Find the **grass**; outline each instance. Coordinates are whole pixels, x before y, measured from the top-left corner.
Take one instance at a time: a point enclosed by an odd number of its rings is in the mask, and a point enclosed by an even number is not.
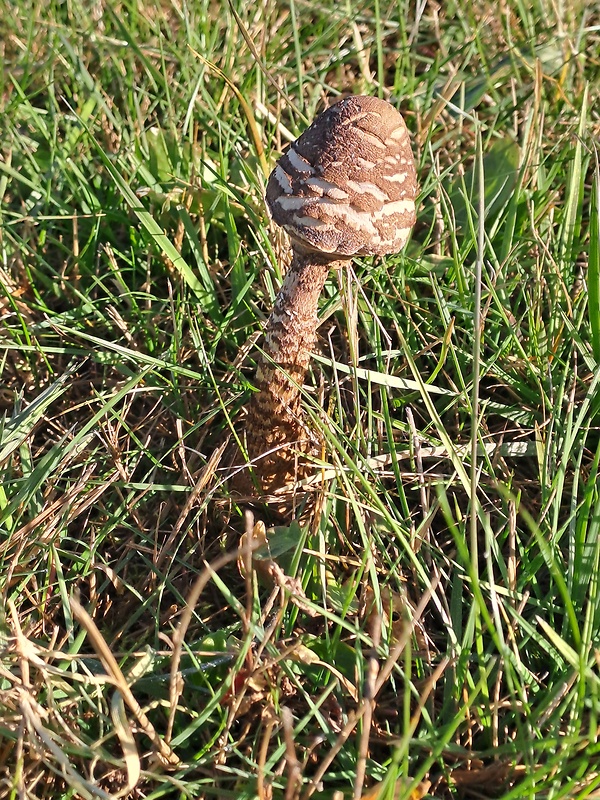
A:
[[[1,643],[0,648],[0,796],[10,798],[452,798],[591,798],[600,796],[600,491],[599,137],[600,17],[592,4],[561,2],[343,3],[170,3],[0,2],[0,470]],[[331,275],[324,293],[319,347],[304,394],[305,411],[323,437],[323,470],[317,483],[297,493],[292,519],[256,507],[253,521],[228,493],[225,444],[240,428],[252,383],[256,344],[281,278],[286,244],[268,222],[262,198],[266,175],[290,136],[297,136],[329,97],[345,92],[378,94],[398,104],[412,133],[421,189],[418,222],[404,253]]]

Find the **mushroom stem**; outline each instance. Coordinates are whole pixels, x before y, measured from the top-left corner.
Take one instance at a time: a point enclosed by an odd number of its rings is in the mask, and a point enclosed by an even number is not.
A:
[[[246,426],[247,451],[262,490],[268,492],[284,484],[295,477],[296,452],[306,452],[310,437],[302,421],[300,406],[300,394],[317,334],[318,316],[318,301],[330,269],[342,263],[329,255],[312,252],[295,245],[292,251],[292,260],[266,326],[263,352],[259,356],[256,375],[257,392],[250,401]]]

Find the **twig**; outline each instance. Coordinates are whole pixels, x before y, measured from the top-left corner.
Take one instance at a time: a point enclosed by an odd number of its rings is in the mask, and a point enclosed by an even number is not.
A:
[[[179,625],[173,636],[173,649],[170,674],[170,710],[168,728],[166,739],[170,742],[178,700],[182,690],[182,685],[179,667],[184,639],[195,608],[204,589],[213,575],[225,566],[238,558],[239,552],[235,550],[219,557],[209,564],[205,561],[205,567],[196,580],[188,597],[185,609],[183,611]]]
[[[372,637],[373,645],[367,661],[367,672],[364,685],[364,694],[362,700],[364,710],[356,771],[356,776],[354,790],[354,800],[360,800],[365,778],[371,728],[376,699],[375,694],[376,682],[379,669],[379,663],[377,657],[377,650],[379,646],[381,637],[381,615],[377,613],[372,616]]]
[[[70,604],[73,615],[79,624],[85,629],[92,644],[106,671],[120,692],[124,701],[129,707],[135,716],[140,727],[155,746],[159,754],[167,764],[176,765],[180,763],[180,759],[163,739],[158,734],[132,692],[122,672],[105,639],[104,639],[91,616],[75,598],[71,597]]]
[[[427,589],[415,610],[414,616],[404,633],[397,642],[384,665],[375,684],[373,696],[374,700],[392,672],[406,645],[417,623],[423,614],[439,582],[439,577],[436,577]],[[329,752],[325,757],[306,790],[302,796],[302,800],[308,800],[317,789],[323,777],[359,721],[365,714],[367,705],[364,697],[361,706],[349,715],[348,721],[339,734],[334,744]]]

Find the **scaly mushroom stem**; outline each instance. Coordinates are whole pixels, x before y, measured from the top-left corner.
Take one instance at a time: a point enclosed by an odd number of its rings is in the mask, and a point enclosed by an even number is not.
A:
[[[318,301],[330,269],[342,263],[326,255],[312,252],[294,245],[292,260],[266,326],[263,352],[259,356],[256,377],[257,392],[251,399],[246,426],[246,438],[249,458],[253,463],[256,476],[263,490],[269,492],[294,478],[296,453],[307,451],[309,437],[303,424],[300,408],[300,394],[317,334],[318,314]]]

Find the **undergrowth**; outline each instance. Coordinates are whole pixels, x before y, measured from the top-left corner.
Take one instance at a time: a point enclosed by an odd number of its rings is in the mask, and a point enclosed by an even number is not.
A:
[[[10,798],[471,798],[600,797],[600,600],[599,587],[600,175],[597,146],[600,129],[600,17],[594,5],[575,2],[357,2],[169,3],[0,1],[0,562],[0,796]],[[303,396],[305,412],[324,443],[312,483],[294,488],[283,516],[272,506],[247,508],[228,492],[227,444],[241,433],[262,328],[286,266],[287,245],[268,220],[262,197],[266,178],[281,151],[332,98],[348,92],[380,95],[400,108],[411,131],[420,182],[418,223],[403,254],[354,264],[329,278],[322,302],[319,344]]]

